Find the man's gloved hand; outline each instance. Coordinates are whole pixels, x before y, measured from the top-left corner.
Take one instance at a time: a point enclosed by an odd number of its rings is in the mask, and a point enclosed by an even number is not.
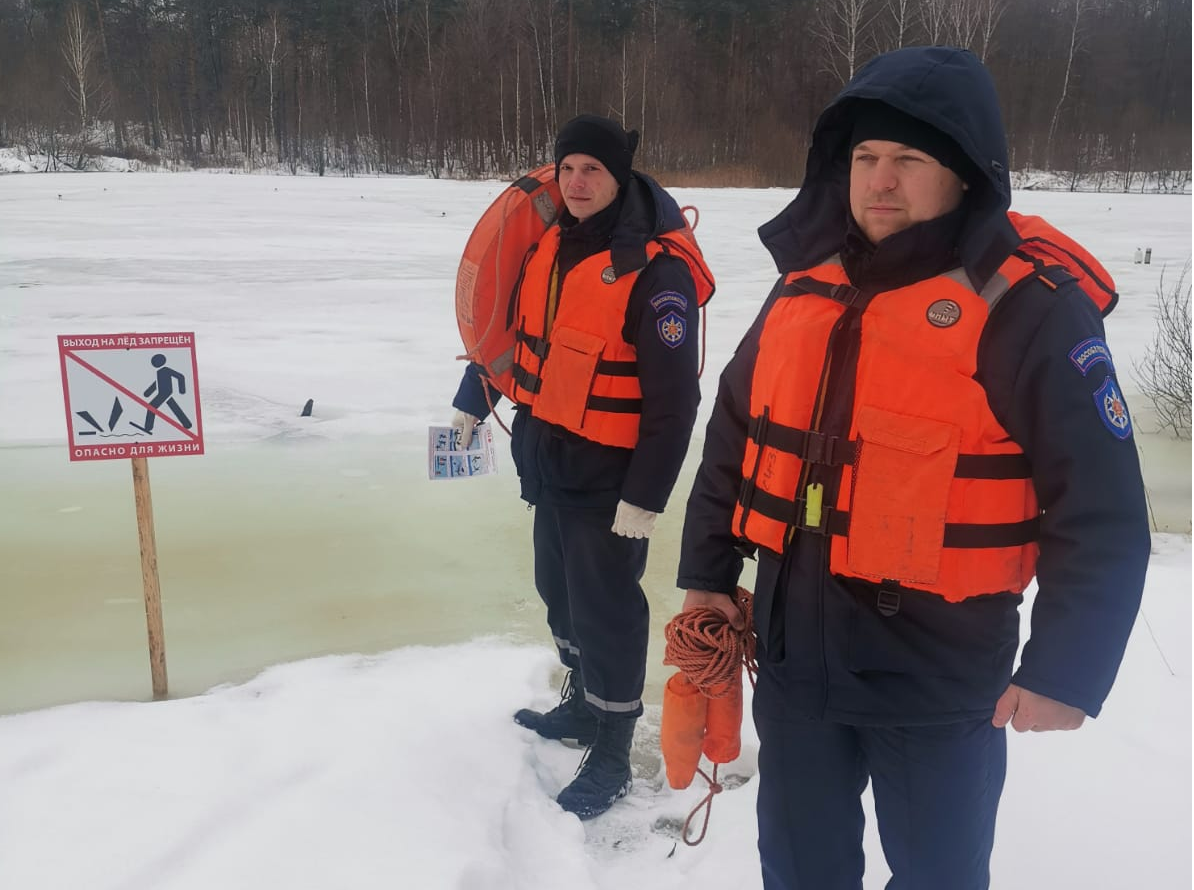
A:
[[[474,429],[479,422],[478,418],[468,413],[456,409],[451,425],[456,431],[459,437],[460,445],[461,450],[467,449],[471,441],[473,435]]]
[[[621,499],[617,505],[614,523],[611,529],[615,534],[629,538],[638,539],[648,539],[659,514],[640,508]]]

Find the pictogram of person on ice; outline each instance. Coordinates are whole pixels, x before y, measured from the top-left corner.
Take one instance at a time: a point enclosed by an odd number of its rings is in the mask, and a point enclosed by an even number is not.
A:
[[[184,375],[166,365],[167,359],[164,354],[159,353],[152,356],[151,363],[157,370],[155,381],[142,394],[147,398],[152,398],[149,403],[152,409],[160,408],[164,404],[171,410],[183,428],[189,430],[192,426],[192,422],[175,399],[175,381],[177,381],[177,394],[186,395],[186,381]],[[155,410],[148,410],[143,426],[139,427],[146,433],[152,434],[156,416]]]

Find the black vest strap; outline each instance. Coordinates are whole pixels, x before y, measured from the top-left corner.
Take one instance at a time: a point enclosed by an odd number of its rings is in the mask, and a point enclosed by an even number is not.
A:
[[[791,501],[781,498],[755,487],[749,494],[751,499],[751,510],[783,524],[822,535],[835,535],[844,536],[848,531],[849,514],[831,507],[822,506],[822,520],[820,526],[812,527],[804,525],[805,500],[801,498]]]
[[[607,376],[630,377],[637,377],[637,363],[633,361],[616,361],[601,359],[596,366],[596,372]],[[530,334],[520,328],[516,335],[517,340],[524,344],[528,350],[539,358],[541,362],[545,361],[551,347],[550,340]]]
[[[1023,546],[1037,540],[1040,534],[1040,525],[1039,516],[1018,522],[983,524],[946,524],[943,546],[950,548],[965,549],[1011,547]]]
[[[983,524],[973,523],[946,523],[944,532],[943,547],[956,549],[975,549],[1023,546],[1039,538],[1039,518],[1034,517],[1020,522]],[[816,527],[808,527],[803,522],[804,498],[789,501],[756,488],[750,493],[751,509],[768,518],[800,530],[820,535],[848,535],[850,516],[849,512],[830,508],[822,508],[822,523]]]
[[[620,398],[591,395],[586,404],[589,409],[612,413],[622,413],[641,414],[642,402],[641,398]]]
[[[809,430],[804,430],[776,423],[769,418],[765,426],[761,417],[752,417],[748,423],[747,435],[761,447],[765,446],[794,455],[807,462],[831,466],[853,465],[857,455],[857,442]],[[959,454],[954,478],[977,479],[1031,479],[1031,465],[1024,454],[995,454],[989,455]]]
[[[622,361],[600,360],[596,369],[597,373],[609,376],[630,377],[637,377],[637,363],[634,361]]]
[[[532,194],[545,183],[532,176],[524,175],[512,183],[512,187],[518,188],[528,194]]]
[[[541,378],[529,372],[522,365],[514,364],[512,371],[512,375],[515,382],[520,388],[534,394],[538,393],[542,383]]]
[[[521,327],[516,333],[516,339],[525,345],[532,353],[538,357],[541,361],[545,359],[549,349],[549,342],[544,338],[529,334]]]
[[[610,361],[603,359],[597,362],[597,374],[606,374],[612,378],[632,378],[639,375],[639,362],[618,362]],[[524,343],[531,352],[538,357],[539,362],[547,361],[547,353],[553,350],[550,340],[535,336],[535,334],[519,329],[515,335],[520,343]]]
[[[795,428],[769,421],[760,440],[761,418],[753,416],[748,424],[747,435],[758,443],[784,452],[793,454],[808,462],[830,465],[849,465],[854,462],[856,454],[856,442],[814,431]]]
[[[527,250],[522,261],[518,275],[510,292],[508,303],[506,322],[506,330],[511,329],[514,325],[521,287],[529,262],[538,249],[538,242],[534,242]]]
[[[786,285],[779,295],[783,297],[796,296],[802,294],[812,294],[826,298],[850,307],[861,305],[865,300],[863,292],[848,284],[830,284],[805,275]]]
[[[979,479],[1028,479],[1032,476],[1030,463],[1024,454],[995,454],[987,455],[959,454],[955,471],[955,478]]]
[[[641,414],[642,408],[642,398],[621,398],[590,395],[586,403],[587,409],[613,413],[622,413]],[[537,394],[542,386],[542,378],[530,372],[521,365],[515,364],[512,370],[513,379],[520,388],[532,394]]]

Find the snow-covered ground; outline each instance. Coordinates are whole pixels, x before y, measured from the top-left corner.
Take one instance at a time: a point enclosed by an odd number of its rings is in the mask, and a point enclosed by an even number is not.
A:
[[[753,810],[757,743],[748,720],[729,789],[715,800],[709,837],[695,850],[677,842],[678,827],[702,792],[668,790],[658,760],[658,683],[635,741],[636,790],[609,814],[582,827],[551,800],[572,775],[579,753],[532,737],[508,719],[517,706],[552,703],[558,676],[529,578],[529,529],[506,462],[492,479],[430,483],[423,472],[426,425],[445,421],[461,367],[453,307],[454,270],[473,221],[503,185],[402,179],[291,178],[209,174],[8,176],[0,180],[0,540],[0,677],[0,712],[0,744],[0,887],[20,890],[245,887],[575,888],[759,886]],[[1190,887],[1191,550],[1188,534],[1158,534],[1141,615],[1105,714],[1076,733],[1014,736],[993,866],[995,887],[1178,888]],[[153,462],[167,634],[175,690],[202,692],[195,677],[233,678],[310,651],[343,653],[273,666],[254,679],[161,703],[101,700],[148,698],[143,619],[127,577],[139,578],[135,550],[116,543],[129,521],[127,466],[68,463],[55,335],[194,330],[208,454]],[[1191,253],[1190,196],[1018,193],[1016,209],[1042,214],[1093,249],[1116,278],[1122,296],[1107,333],[1135,419],[1155,513],[1165,529],[1190,531],[1190,447],[1154,435],[1129,370],[1152,341],[1154,293],[1163,267],[1173,276]],[[708,311],[706,413],[717,377],[775,276],[753,232],[791,197],[783,190],[676,190],[703,211],[698,234],[720,287]],[[671,586],[685,479],[654,538],[648,584],[658,627],[680,603]],[[872,824],[867,833],[868,890],[881,887],[887,875]],[[1152,247],[1151,265],[1133,263],[1136,248]],[[124,662],[135,664],[140,686],[125,681]],[[170,534],[185,512],[186,536]]]

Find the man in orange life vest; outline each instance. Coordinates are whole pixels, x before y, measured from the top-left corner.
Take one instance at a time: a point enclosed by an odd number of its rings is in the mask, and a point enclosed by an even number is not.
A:
[[[1011,220],[1006,146],[993,81],[975,55],[946,47],[912,47],[879,56],[863,67],[817,121],[802,187],[792,204],[759,231],[782,275],[722,376],[686,515],[678,582],[687,592],[684,609],[712,605],[741,627],[742,617],[730,600],[746,555],[758,560],[753,616],[760,664],[753,712],[759,737],[758,829],[764,885],[769,890],[860,890],[864,872],[862,791],[871,782],[880,837],[892,877],[887,890],[976,890],[988,887],[996,811],[1006,772],[1006,725],[1020,732],[1075,729],[1099,712],[1115,677],[1139,605],[1150,544],[1142,480],[1127,414],[1096,302],[1065,269],[1034,263]],[[1028,639],[1014,674],[1022,593],[1035,574],[1039,585]]]
[[[649,628],[647,601],[640,585],[655,519],[666,505],[687,450],[699,401],[698,305],[712,293],[712,277],[695,247],[677,236],[686,223],[676,202],[651,178],[630,169],[639,135],[602,116],[582,115],[563,126],[555,142],[556,175],[565,205],[558,224],[549,229],[528,257],[517,297],[512,452],[524,499],[534,506],[534,578],[561,661],[570,670],[559,706],[543,713],[524,708],[514,715],[515,721],[545,737],[592,746],[577,776],[556,798],[562,807],[584,819],[601,814],[630,789],[630,754],[635,719],[641,715]],[[454,424],[466,438],[489,410],[478,365],[469,365],[456,396]]]

